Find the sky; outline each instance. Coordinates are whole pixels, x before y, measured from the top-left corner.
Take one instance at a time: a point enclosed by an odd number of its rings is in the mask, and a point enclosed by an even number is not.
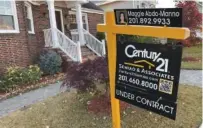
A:
[[[158,1],[158,5],[157,3],[156,8],[170,8],[175,7],[175,2],[174,4],[173,0],[156,0]]]

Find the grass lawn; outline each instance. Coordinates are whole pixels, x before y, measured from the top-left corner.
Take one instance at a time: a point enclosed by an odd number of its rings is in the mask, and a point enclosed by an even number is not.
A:
[[[202,45],[197,45],[199,46],[185,47],[183,49],[183,57],[181,58],[195,58],[200,60],[198,61],[182,61],[182,69],[202,69]]]
[[[111,128],[111,117],[107,115],[103,114],[96,115],[92,113],[87,112],[87,101],[93,97],[89,94],[77,94],[73,92],[66,92],[57,96],[47,99],[46,101],[35,104],[27,108],[12,113],[8,116],[0,119],[0,128]],[[122,128],[197,128],[201,124],[202,102],[202,97],[201,88],[193,86],[182,85],[179,89],[178,103],[177,116],[176,121],[174,121],[142,109],[132,106],[126,110],[122,112]]]

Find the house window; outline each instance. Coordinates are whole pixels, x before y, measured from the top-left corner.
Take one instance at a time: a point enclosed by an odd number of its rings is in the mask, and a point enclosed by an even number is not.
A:
[[[26,17],[27,23],[28,33],[34,34],[34,25],[33,20],[32,9],[32,5],[26,2],[25,5]]]
[[[77,24],[76,15],[73,11],[71,14],[70,12],[70,30],[75,29],[77,29]],[[88,23],[87,14],[85,13],[83,13],[82,16],[83,28],[88,31]]]
[[[0,3],[0,33],[19,33],[19,29],[17,16],[16,9],[16,4],[14,0],[10,1],[6,0],[1,0]]]

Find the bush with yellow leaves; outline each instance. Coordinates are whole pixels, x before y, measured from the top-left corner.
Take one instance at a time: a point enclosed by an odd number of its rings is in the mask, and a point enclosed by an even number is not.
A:
[[[1,77],[3,78],[0,78],[0,89],[1,93],[2,91],[4,92],[10,90],[11,90],[17,86],[26,85],[24,84],[34,83],[38,81],[39,80],[40,80],[42,73],[40,69],[37,65],[30,65],[29,67],[25,68],[20,67],[16,66],[11,67],[7,68],[7,69],[6,73]]]

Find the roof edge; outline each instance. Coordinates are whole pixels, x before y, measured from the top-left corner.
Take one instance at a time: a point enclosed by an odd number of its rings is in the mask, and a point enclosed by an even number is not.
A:
[[[112,1],[107,1],[102,3],[98,3],[95,5],[99,6],[102,6],[108,4],[110,4],[116,2],[120,2],[117,0],[110,0]]]

